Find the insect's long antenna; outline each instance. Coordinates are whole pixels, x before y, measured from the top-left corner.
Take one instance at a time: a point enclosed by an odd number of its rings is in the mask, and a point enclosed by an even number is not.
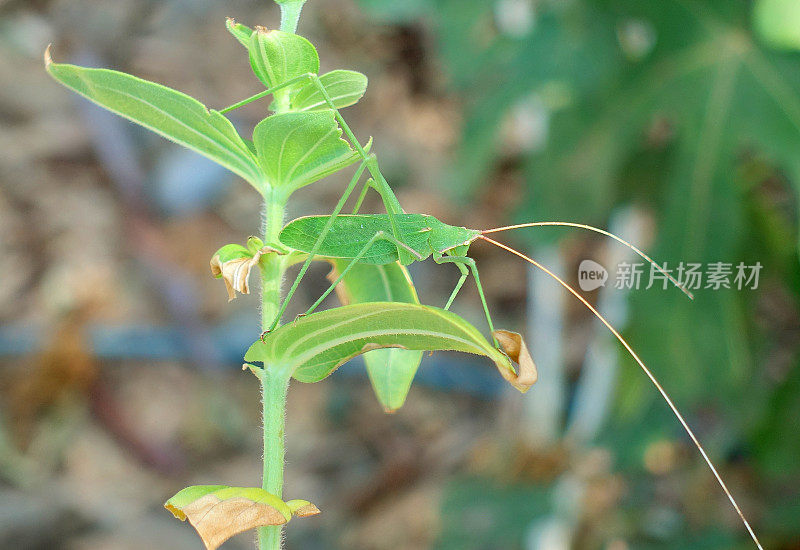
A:
[[[691,299],[694,299],[694,295],[649,256],[633,244],[612,233],[596,227],[584,224],[569,222],[546,221],[544,222],[532,222],[508,226],[485,230],[480,233],[487,234],[498,232],[531,227],[555,226],[581,228],[607,236],[628,247],[641,257],[647,261],[656,269],[669,279],[672,283]]]
[[[688,424],[658,380],[628,343],[612,325],[583,297],[567,283],[551,271],[531,258],[508,246],[480,234],[480,238],[519,257],[538,268],[553,278],[588,308],[610,331],[622,344],[648,377],[657,389],[692,440],[745,526],[752,539],[760,550],[764,550],[760,542],[728,488],[693,431]]]

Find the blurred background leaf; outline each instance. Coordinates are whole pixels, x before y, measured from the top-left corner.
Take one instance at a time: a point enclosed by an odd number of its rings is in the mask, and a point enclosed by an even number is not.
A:
[[[653,256],[673,269],[681,262],[764,264],[759,291],[700,290],[692,303],[675,292],[632,292],[628,337],[662,379],[675,399],[704,424],[701,414],[720,414],[705,428],[715,455],[751,453],[785,475],[797,476],[796,468],[776,458],[795,448],[786,438],[765,436],[764,425],[782,426],[774,412],[757,428],[760,411],[794,406],[794,361],[776,357],[775,325],[787,320],[782,329],[797,337],[797,208],[800,172],[800,56],[796,53],[797,3],[765,0],[754,4],[737,0],[641,2],[619,0],[532,2],[510,0],[494,2],[431,2],[403,15],[405,22],[424,21],[433,27],[442,69],[448,73],[448,85],[467,105],[460,144],[444,190],[459,201],[481,201],[511,177],[523,184],[514,208],[514,221],[569,220],[606,226],[615,208],[629,204],[648,212],[657,229]],[[651,442],[676,435],[675,422],[631,360],[621,372],[613,431],[601,437],[617,450],[623,463],[639,465]],[[529,233],[517,237],[535,249],[555,238],[555,232]],[[393,22],[399,15],[381,2],[364,0],[362,5]],[[777,294],[786,314],[765,313]]]

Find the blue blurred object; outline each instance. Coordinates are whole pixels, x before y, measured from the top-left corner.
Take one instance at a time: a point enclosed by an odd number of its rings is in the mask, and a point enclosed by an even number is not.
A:
[[[95,357],[105,360],[146,361],[181,361],[191,365],[198,366],[193,359],[192,338],[176,326],[130,325],[111,326],[99,324],[89,326],[87,331]],[[467,354],[440,352],[424,359],[415,379],[415,383],[446,392],[456,392],[487,400],[494,400],[508,388],[489,361]],[[258,323],[256,317],[239,316],[210,329],[211,346],[215,349],[222,364],[232,366],[237,369],[241,367],[245,350],[259,337]],[[0,327],[0,359],[32,354],[38,352],[42,344],[38,336],[43,332],[41,327],[16,325]],[[366,379],[366,372],[363,360],[359,357],[342,366],[334,375]]]
[[[158,161],[151,176],[153,197],[160,210],[169,215],[184,215],[206,210],[221,197],[229,188],[231,181],[230,173],[220,165],[190,150],[170,147]]]
[[[15,356],[26,355],[39,348],[40,334],[40,328],[26,325],[10,326],[0,327],[0,357],[7,356]]]
[[[143,228],[153,228],[152,234],[158,234],[157,226],[161,220],[154,211],[146,185],[148,178],[140,160],[141,151],[132,137],[133,127],[128,122],[105,110],[83,99],[75,99],[89,129],[93,146],[98,159],[109,175],[113,184],[125,202],[125,239],[144,276],[149,280],[149,286],[156,289],[167,312],[181,332],[180,338],[192,343],[184,347],[192,362],[206,369],[216,369],[221,362],[217,349],[212,346],[208,328],[199,313],[199,299],[193,275],[165,257],[163,244],[154,244],[151,239],[145,237],[147,231]],[[102,58],[88,49],[77,56],[78,64],[96,66],[103,66]],[[166,149],[169,155],[189,154],[196,161],[209,162],[192,152],[184,152],[175,146]],[[217,186],[221,179],[214,175]],[[185,174],[172,179],[186,178]]]

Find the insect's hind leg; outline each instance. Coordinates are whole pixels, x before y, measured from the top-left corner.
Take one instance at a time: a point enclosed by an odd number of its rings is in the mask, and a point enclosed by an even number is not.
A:
[[[417,252],[406,244],[400,241],[393,236],[382,231],[378,231],[364,246],[332,283],[329,287],[302,316],[312,313],[322,302],[336,287],[344,278],[351,268],[361,260],[371,248],[376,241],[383,240],[390,242],[400,248],[407,250],[421,260],[422,256]]]
[[[494,335],[494,327],[483,290],[476,264],[473,258],[465,256],[444,256],[440,254],[433,255],[434,261],[439,264],[448,263],[455,263],[461,269],[466,269],[465,266],[471,271],[475,280],[481,302],[494,345],[499,348],[499,343]],[[451,300],[461,287],[465,278],[464,271],[462,271],[462,276],[454,292],[451,296]]]
[[[357,185],[358,181],[366,168],[366,163],[363,161],[354,174],[352,178],[315,242],[291,287],[283,301],[279,310],[268,329],[262,335],[262,342],[265,335],[275,329],[300,283],[322,244],[333,223],[334,219],[338,216],[348,198]]]
[[[390,220],[392,233],[395,238],[399,240],[401,236],[397,222],[394,216],[403,212],[401,205],[379,168],[377,158],[374,154],[368,155],[363,147],[357,139],[337,108],[317,74],[309,73],[308,76],[313,84],[321,94],[326,104],[333,112],[342,129],[358,152],[363,161],[367,164],[367,168],[374,179],[374,187],[381,197]],[[405,264],[410,263],[411,258],[401,247],[398,251],[401,263]]]

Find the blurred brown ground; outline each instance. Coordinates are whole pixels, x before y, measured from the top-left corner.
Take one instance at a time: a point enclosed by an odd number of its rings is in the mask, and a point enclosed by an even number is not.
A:
[[[266,2],[158,2],[128,1],[0,2],[0,298],[0,323],[29,328],[26,337],[42,346],[40,352],[0,360],[3,436],[0,547],[68,549],[198,548],[199,542],[189,527],[171,518],[160,503],[187,483],[259,484],[260,477],[259,385],[233,364],[204,370],[194,364],[113,360],[94,357],[85,331],[91,326],[158,325],[175,322],[159,293],[165,291],[145,265],[165,259],[195,286],[196,312],[204,323],[212,324],[257,306],[251,297],[228,304],[221,284],[209,277],[208,258],[221,244],[240,241],[259,228],[258,196],[246,184],[224,175],[225,193],[194,213],[169,215],[159,210],[148,196],[130,195],[98,157],[95,131],[80,110],[80,101],[47,77],[41,55],[49,42],[57,61],[96,63],[169,85],[217,108],[259,91],[239,44],[226,33],[223,19],[229,15],[249,25],[277,26],[278,9]],[[470,398],[415,388],[405,408],[391,417],[383,416],[364,377],[356,385],[331,382],[291,387],[288,415],[287,496],[312,499],[326,512],[317,519],[293,523],[288,543],[294,548],[427,548],[436,537],[439,494],[449,472],[463,467],[497,415]],[[371,77],[367,98],[346,114],[359,136],[374,135],[385,167],[404,184],[398,194],[408,211],[423,209],[451,222],[460,218],[432,188],[458,134],[459,104],[445,95],[425,51],[425,29],[373,27],[349,1],[328,0],[308,4],[300,28],[318,46],[324,68],[355,68]],[[149,173],[164,150],[177,147],[133,129],[137,159],[114,158],[117,163]],[[297,195],[296,212],[326,212],[342,186],[335,180]],[[240,121],[252,125],[263,113],[264,104],[249,106]],[[252,533],[228,543],[231,548],[252,548]],[[449,272],[434,288],[451,284]],[[485,212],[470,224],[484,223]]]

